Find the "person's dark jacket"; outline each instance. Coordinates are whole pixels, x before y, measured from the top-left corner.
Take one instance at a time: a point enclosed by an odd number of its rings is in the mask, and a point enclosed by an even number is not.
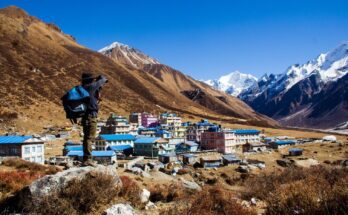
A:
[[[99,93],[101,89],[101,88],[107,81],[106,77],[102,75],[100,76],[99,76],[95,82],[89,84],[83,85],[82,86],[89,92],[90,96],[90,100],[88,104],[87,105],[87,114],[90,115],[97,116],[99,108],[98,102],[99,98]]]

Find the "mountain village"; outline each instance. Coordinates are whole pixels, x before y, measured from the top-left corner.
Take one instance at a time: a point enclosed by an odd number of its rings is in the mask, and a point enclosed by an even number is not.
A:
[[[53,23],[46,23],[14,5],[0,9],[0,67],[1,71],[0,98],[0,214],[96,214],[115,215],[156,214],[160,215],[187,214],[193,215],[296,214],[347,214],[348,208],[348,108],[348,43],[344,42],[336,48],[304,64],[293,64],[284,73],[266,74],[260,78],[237,71],[219,78],[204,81],[196,79],[153,58],[137,49],[119,42],[114,42],[97,51],[79,44],[74,36],[67,34]],[[64,98],[71,91],[81,94],[82,89],[88,95],[72,101],[74,110],[80,110],[79,115],[69,116]],[[92,146],[91,156],[88,151],[91,142]]]
[[[216,123],[210,123],[206,118],[198,122],[183,122],[181,117],[174,113],[165,112],[158,115],[145,112],[139,113],[133,112],[127,117],[112,113],[107,119],[98,121],[98,135],[95,140],[92,153],[94,161],[106,165],[115,164],[128,170],[136,172],[148,170],[147,165],[153,168],[157,166],[167,173],[175,175],[178,171],[186,165],[199,166],[203,168],[217,168],[224,165],[235,164],[237,171],[249,172],[254,166],[260,169],[266,168],[264,161],[251,160],[245,159],[249,154],[268,153],[288,145],[288,154],[283,156],[301,156],[303,150],[301,146],[306,143],[337,142],[336,137],[332,135],[325,136],[321,139],[295,139],[294,137],[284,136],[267,137],[263,132],[253,128],[243,129],[226,128]],[[59,128],[47,128],[47,133],[20,136],[9,134],[5,136],[0,136],[0,152],[2,160],[11,157],[19,157],[27,161],[43,164],[60,165],[68,168],[79,164],[83,156],[83,147],[81,141],[71,141],[71,132],[79,133],[82,139],[83,134],[77,125],[71,127]],[[45,148],[47,152],[54,146],[53,142],[58,139],[65,141],[61,153],[54,156],[45,157]],[[284,166],[291,165],[290,159],[281,159],[276,162]]]

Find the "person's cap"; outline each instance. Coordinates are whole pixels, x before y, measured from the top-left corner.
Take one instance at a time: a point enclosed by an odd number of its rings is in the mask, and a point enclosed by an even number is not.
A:
[[[96,78],[92,75],[94,74],[88,73],[83,73],[81,77],[83,81],[90,80],[92,80]]]

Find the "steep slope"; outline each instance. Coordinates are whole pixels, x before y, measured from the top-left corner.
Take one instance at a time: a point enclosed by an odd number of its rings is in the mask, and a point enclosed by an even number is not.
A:
[[[245,74],[238,71],[236,71],[229,74],[222,76],[218,79],[214,80],[211,80],[203,81],[207,84],[218,90],[223,91],[233,96],[238,96],[241,92],[257,83],[257,78],[253,76],[250,74]]]
[[[56,26],[52,24],[47,24],[29,15],[21,9],[14,7],[9,7],[0,10],[0,64],[1,68],[0,91],[0,99],[1,107],[0,116],[1,120],[7,122],[0,125],[5,127],[13,123],[19,128],[36,130],[45,125],[66,123],[60,103],[60,98],[66,90],[78,84],[82,72],[91,71],[97,74],[105,74],[110,82],[103,88],[102,114],[107,114],[111,111],[121,114],[127,114],[132,111],[148,111],[157,113],[164,110],[175,111],[186,116],[208,117],[222,120],[237,121],[241,119],[247,123],[270,124],[275,125],[274,121],[260,115],[255,114],[247,105],[240,101],[236,101],[236,106],[240,105],[240,109],[244,109],[245,114],[240,114],[240,118],[236,118],[232,110],[229,115],[218,109],[209,108],[191,100],[176,90],[167,88],[168,83],[162,81],[153,75],[141,70],[130,68],[125,64],[118,63],[99,53],[90,50],[76,43],[72,36],[65,34]]]
[[[348,73],[348,43],[344,43],[332,51],[325,54],[321,54],[317,59],[308,62],[302,65],[297,64],[290,67],[285,73],[278,75],[265,76],[256,84],[241,93],[239,97],[253,107],[257,111],[280,121],[282,124],[292,126],[300,126],[318,128],[331,128],[347,120],[347,118],[335,117],[327,114],[326,107],[330,106],[331,109],[339,109],[342,116],[346,116],[348,110],[341,107],[343,101],[339,97],[329,98],[332,100],[330,103],[320,102],[325,101],[331,96],[329,93],[337,87],[341,94],[344,94],[345,87],[338,87],[338,83],[342,83],[341,79]]]
[[[203,111],[206,115],[206,110],[236,118],[238,118],[239,123],[245,121],[250,123],[263,124],[266,122],[266,124],[276,125],[277,123],[268,118],[253,111],[248,105],[236,98],[229,95],[213,89],[209,86],[186,75],[166,65],[160,64],[157,60],[155,64],[148,64],[146,60],[143,63],[139,61],[139,65],[143,64],[143,68],[139,70],[154,77],[158,86],[165,90],[172,99],[176,98],[180,101],[182,105],[188,102],[192,105],[193,101],[195,108],[204,107]],[[194,99],[187,95],[199,91],[201,94],[200,99]],[[108,52],[119,52],[120,46],[115,46]],[[117,63],[123,63],[118,61],[118,58],[105,54]],[[174,99],[172,102],[180,111],[180,103],[176,103]],[[147,55],[138,51],[141,55],[146,56]],[[184,107],[181,111],[187,111]],[[130,55],[132,53],[125,53],[126,55]],[[128,50],[130,51],[134,48],[130,48]],[[132,69],[136,69],[139,67],[135,67]],[[131,67],[128,63],[127,65]]]

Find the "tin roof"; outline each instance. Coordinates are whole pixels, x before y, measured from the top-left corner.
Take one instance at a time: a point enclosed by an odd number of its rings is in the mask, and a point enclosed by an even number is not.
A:
[[[138,143],[149,144],[154,143],[162,138],[158,137],[143,137],[141,138],[140,138],[134,141],[136,142],[133,143],[138,144],[136,143],[140,144]]]
[[[116,154],[115,152],[110,150],[111,151],[92,151],[92,156],[99,157],[106,157],[115,156]],[[69,151],[67,154],[67,156],[75,156],[82,157],[83,155],[83,151]]]
[[[124,140],[128,141],[135,140],[135,136],[130,134],[102,134],[101,133],[100,138],[107,141],[120,141]]]
[[[110,150],[117,151],[121,151],[129,149],[130,149],[134,148],[130,145],[112,145],[108,146],[109,151]]]
[[[32,136],[16,136],[12,135],[14,136],[0,136],[0,144],[18,144],[23,143],[28,140],[32,138]]]

